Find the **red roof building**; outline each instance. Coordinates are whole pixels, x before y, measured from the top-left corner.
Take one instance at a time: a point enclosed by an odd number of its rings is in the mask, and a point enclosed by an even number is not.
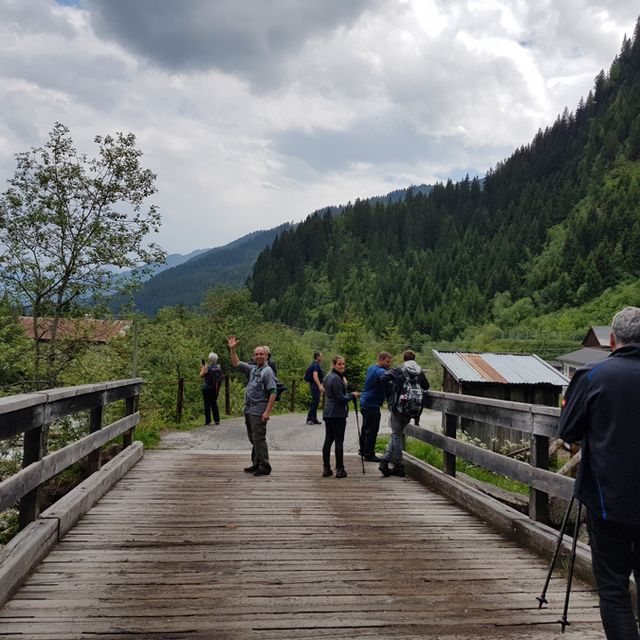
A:
[[[61,340],[74,340],[95,343],[106,343],[117,337],[124,336],[132,325],[132,321],[124,320],[104,320],[89,318],[59,318],[56,339]],[[51,340],[51,332],[52,318],[39,318],[35,332],[32,317],[22,316],[17,319],[24,331],[27,338],[46,342]]]

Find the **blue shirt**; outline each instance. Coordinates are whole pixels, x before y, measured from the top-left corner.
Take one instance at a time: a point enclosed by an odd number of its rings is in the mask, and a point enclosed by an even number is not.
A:
[[[380,382],[381,376],[388,370],[376,364],[372,364],[367,370],[363,391],[360,397],[360,406],[367,408],[380,408],[385,400],[385,388]]]

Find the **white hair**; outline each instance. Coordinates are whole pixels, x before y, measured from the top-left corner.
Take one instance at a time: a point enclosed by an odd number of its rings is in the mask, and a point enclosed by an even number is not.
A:
[[[640,308],[634,307],[626,307],[615,315],[612,321],[612,330],[617,342],[624,345],[629,344],[640,343]]]
[[[218,360],[218,356],[216,353],[212,352],[208,354],[208,359],[211,364],[216,364]]]

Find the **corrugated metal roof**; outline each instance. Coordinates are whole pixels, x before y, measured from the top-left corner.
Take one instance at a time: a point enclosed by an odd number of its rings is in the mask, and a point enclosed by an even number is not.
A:
[[[438,360],[454,377],[457,381],[472,382],[486,382],[506,384],[549,384],[557,386],[563,386],[569,384],[569,379],[535,355],[452,352],[433,350],[434,355]]]
[[[581,366],[595,363],[606,359],[610,355],[610,351],[603,351],[602,349],[590,348],[583,348],[557,357],[557,359],[562,362],[568,364]]]

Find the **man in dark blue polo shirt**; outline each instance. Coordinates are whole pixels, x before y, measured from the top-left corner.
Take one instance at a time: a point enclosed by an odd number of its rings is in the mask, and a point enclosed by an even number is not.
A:
[[[632,608],[629,590],[629,577],[633,572],[636,583],[640,585],[640,308],[627,307],[613,317],[610,341],[612,352],[606,360],[576,372],[568,388],[560,420],[560,437],[567,442],[581,442],[582,457],[574,494],[587,507],[589,533],[594,574],[598,588],[601,617],[608,640],[639,640],[640,636]]]

